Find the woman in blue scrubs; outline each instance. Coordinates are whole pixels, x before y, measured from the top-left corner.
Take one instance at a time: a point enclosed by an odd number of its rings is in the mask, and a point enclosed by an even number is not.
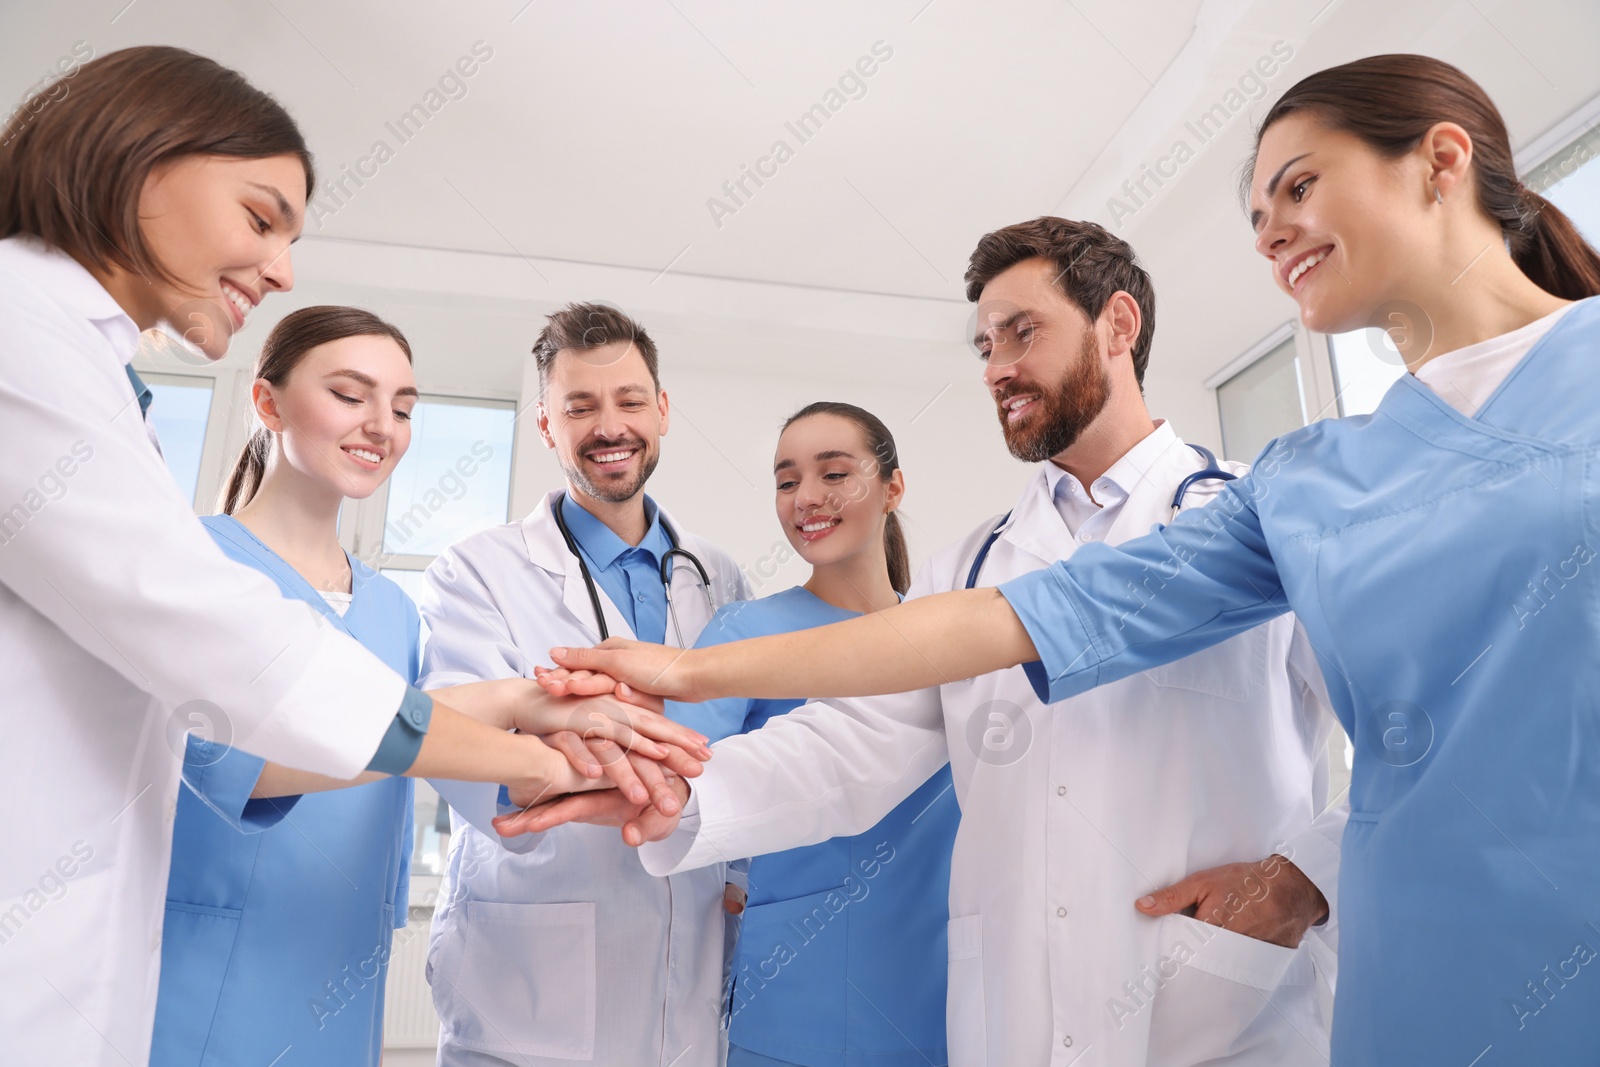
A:
[[[732,972],[729,1067],[925,1067],[945,1064],[946,929],[950,856],[959,815],[947,765],[866,833],[753,859],[748,869],[748,898]],[[904,488],[893,439],[881,420],[853,404],[822,402],[809,405],[787,420],[778,444],[775,467],[777,516],[790,545],[813,569],[805,583],[761,599],[724,606],[703,633],[696,647],[825,625],[896,605],[910,582],[907,549],[896,514]],[[713,738],[755,730],[804,701],[728,698],[697,704],[668,704],[669,716]]]
[[[676,657],[656,649],[566,652],[557,661],[692,700],[732,693],[846,695],[902,691],[1026,662],[1040,694],[1053,701],[1200,650],[1291,609],[1306,628],[1355,754],[1340,882],[1340,971],[1331,1044],[1336,1067],[1401,1064],[1592,1064],[1600,996],[1600,545],[1600,300],[1600,258],[1556,208],[1518,181],[1501,115],[1479,86],[1455,67],[1425,56],[1374,56],[1309,76],[1273,105],[1261,130],[1248,193],[1257,246],[1309,329],[1332,332],[1387,326],[1408,366],[1372,415],[1320,421],[1272,442],[1247,476],[1228,484],[1213,502],[1122,546],[1087,545],[1063,562],[999,587],[923,598],[884,613],[885,626],[854,622]],[[660,836],[677,821],[642,818],[627,836]],[[1150,916],[1182,906],[1163,895],[1137,903]]]

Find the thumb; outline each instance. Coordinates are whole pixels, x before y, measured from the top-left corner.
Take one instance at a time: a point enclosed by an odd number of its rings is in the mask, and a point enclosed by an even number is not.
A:
[[[1195,875],[1191,875],[1168,887],[1156,890],[1136,901],[1136,906],[1142,913],[1154,917],[1177,913],[1197,905],[1205,893],[1202,879]]]
[[[664,714],[664,702],[662,698],[654,695],[642,693],[625,683],[618,683],[615,690],[615,696],[623,702],[647,711],[659,714]]]

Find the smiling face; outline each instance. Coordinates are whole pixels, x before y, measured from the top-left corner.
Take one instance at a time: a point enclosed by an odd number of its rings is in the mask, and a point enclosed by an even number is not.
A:
[[[252,159],[190,154],[151,171],[138,201],[142,235],[149,252],[177,279],[178,285],[121,274],[114,294],[143,329],[164,322],[211,359],[220,359],[250,313],[268,293],[289,290],[294,282],[288,246],[300,235],[305,209],[306,168],[295,154]]]
[[[550,369],[543,399],[538,406],[539,429],[547,447],[554,449],[571,489],[599,501],[613,504],[628,501],[641,491],[660,460],[660,438],[668,429],[668,401],[665,391],[657,389],[643,356],[631,343],[616,342],[591,349],[560,349]]]
[[[1353,134],[1327,128],[1308,112],[1295,112],[1273,124],[1262,137],[1253,173],[1250,201],[1257,251],[1269,260],[1275,284],[1297,303],[1304,326],[1322,333],[1340,333],[1369,325],[1376,310],[1387,301],[1414,299],[1405,279],[1437,274],[1437,236],[1427,224],[1429,167],[1418,152],[1388,161]]]
[[[995,277],[983,288],[978,305],[978,332],[973,341],[985,365],[983,380],[993,397],[1008,449],[1019,459],[1037,463],[1066,451],[1104,410],[1111,394],[1111,384],[1100,354],[1100,341],[1095,325],[1054,283],[1056,264],[1045,258],[1021,261]]]
[[[388,478],[408,448],[411,437],[411,414],[418,398],[412,366],[402,349],[389,336],[359,335],[328,342],[308,351],[278,386],[259,378],[252,393],[261,422],[277,435],[272,463],[286,462],[299,477],[340,497],[366,499]]]
[[[896,469],[887,482],[880,477],[878,464],[861,427],[848,418],[830,414],[815,414],[793,421],[781,434],[775,457],[775,508],[790,545],[812,566],[834,563],[863,552],[874,552],[881,561],[884,554],[884,525],[887,514],[897,508],[903,493],[903,474]]]

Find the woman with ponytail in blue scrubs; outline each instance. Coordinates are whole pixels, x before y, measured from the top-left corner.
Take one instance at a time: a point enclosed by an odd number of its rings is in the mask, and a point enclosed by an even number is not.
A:
[[[946,930],[950,856],[959,815],[946,765],[868,832],[749,860],[748,898],[732,971],[729,1067],[939,1067],[945,1063]],[[855,405],[819,401],[787,420],[778,444],[775,468],[777,515],[790,545],[813,569],[808,582],[764,598],[727,605],[706,626],[697,647],[823,625],[896,605],[911,581],[906,545],[896,511],[905,490],[893,439],[881,420]],[[698,704],[668,704],[668,716],[713,738],[752,731],[804,701],[727,698]]]
[[[1248,194],[1257,247],[1308,329],[1329,333],[1388,326],[1408,367],[1372,415],[1320,421],[1273,441],[1246,476],[1149,535],[1113,547],[1102,543],[999,588],[923,597],[875,618],[682,655],[656,649],[565,650],[557,662],[693,701],[727,694],[851,696],[907,690],[1024,663],[1043,698],[1053,701],[1185,656],[1292,609],[1313,645],[1355,755],[1339,885],[1340,971],[1332,1031],[1333,1065],[1593,1063],[1600,995],[1600,546],[1600,300],[1600,258],[1559,210],[1518,181],[1503,119],[1481,88],[1458,69],[1427,56],[1373,56],[1314,74],[1289,89],[1263,120]],[[683,829],[711,840],[738,815],[689,807]],[[679,820],[642,815],[623,829],[627,840],[663,837]],[[1165,890],[1129,904],[1154,917],[1183,907]]]

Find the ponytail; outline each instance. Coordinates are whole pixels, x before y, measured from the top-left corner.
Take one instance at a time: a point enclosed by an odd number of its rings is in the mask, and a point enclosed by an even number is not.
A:
[[[1519,230],[1509,235],[1512,255],[1516,264],[1533,282],[1552,295],[1570,300],[1580,300],[1600,293],[1600,255],[1583,237],[1568,216],[1541,195],[1521,185],[1522,224]]]
[[[861,430],[868,451],[874,456],[877,478],[886,484],[900,467],[895,441],[887,427],[878,417],[858,406],[841,402],[820,401],[808,405],[791,415],[781,429],[786,430],[797,421],[815,415],[831,415],[851,421]],[[883,539],[889,578],[894,591],[903,595],[910,587],[910,571],[909,554],[902,524],[897,514],[892,511],[885,515]]]
[[[1257,150],[1267,129],[1290,114],[1306,111],[1328,128],[1352,134],[1386,159],[1396,159],[1415,149],[1430,128],[1440,122],[1453,122],[1465,130],[1473,143],[1472,166],[1478,208],[1499,226],[1517,266],[1536,284],[1553,295],[1573,301],[1600,293],[1600,257],[1562,212],[1521,182],[1517,175],[1503,118],[1482,87],[1458,68],[1435,58],[1410,54],[1375,55],[1314,73],[1292,86],[1269,110],[1256,135]],[[1243,191],[1247,191],[1255,159],[1243,174]]]
[[[902,525],[897,512],[889,512],[886,516],[884,536],[885,548],[890,581],[896,592],[903,595],[908,591],[911,580],[908,548]]]
[[[262,481],[272,446],[272,433],[264,427],[257,427],[252,432],[238,458],[218,503],[220,514],[231,515],[254,496]]]
[[[280,387],[294,368],[311,351],[321,345],[352,336],[385,336],[396,342],[409,362],[413,360],[410,345],[399,329],[371,312],[355,307],[320,305],[296,310],[280,320],[265,340],[255,365],[255,378]],[[274,434],[265,427],[257,425],[237,459],[218,503],[221,513],[230,515],[248,503],[260,488],[272,450]]]

